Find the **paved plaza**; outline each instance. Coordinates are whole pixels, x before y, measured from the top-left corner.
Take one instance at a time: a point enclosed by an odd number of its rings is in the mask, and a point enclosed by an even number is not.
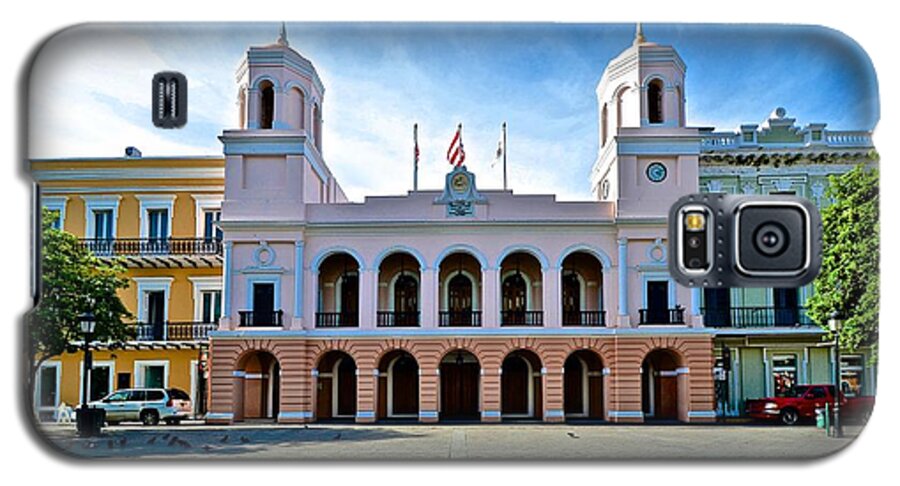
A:
[[[361,460],[521,460],[544,459],[564,460],[675,459],[812,459],[828,455],[847,446],[859,432],[859,427],[847,427],[845,439],[826,438],[824,431],[811,426],[792,427],[761,425],[553,425],[536,424],[390,425],[319,424],[304,426],[245,425],[222,427],[193,424],[154,427],[124,426],[105,429],[102,438],[77,439],[72,426],[46,426],[41,430],[54,444],[67,453],[79,457],[121,459],[200,459]]]

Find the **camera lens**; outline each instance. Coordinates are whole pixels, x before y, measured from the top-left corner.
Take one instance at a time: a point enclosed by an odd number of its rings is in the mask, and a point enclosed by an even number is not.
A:
[[[701,237],[699,236],[692,236],[688,238],[687,242],[689,247],[693,249],[699,248],[701,246],[702,242]]]
[[[772,222],[761,225],[756,231],[754,237],[754,245],[759,252],[765,255],[772,257],[780,255],[787,248],[788,238],[787,233],[783,226],[777,223]]]
[[[695,258],[691,258],[688,262],[687,268],[694,269],[699,269],[704,268],[703,261],[699,258],[693,257]]]

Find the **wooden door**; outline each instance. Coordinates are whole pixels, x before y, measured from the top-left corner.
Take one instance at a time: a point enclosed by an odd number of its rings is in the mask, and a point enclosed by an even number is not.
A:
[[[397,359],[392,368],[392,412],[395,414],[418,414],[418,372],[419,368],[414,359],[408,356],[404,356]]]
[[[356,412],[356,367],[354,362],[349,358],[342,359],[338,368],[337,387],[338,385],[338,415],[355,416]]]
[[[576,357],[571,357],[565,362],[564,371],[564,412],[567,414],[581,414],[585,413],[584,407],[583,370],[581,362]]]
[[[528,403],[529,375],[527,362],[522,357],[514,356],[506,359],[503,364],[503,372],[501,376],[501,391],[502,395],[501,406],[501,412],[504,414],[527,414],[529,411]]]
[[[317,395],[317,419],[328,419],[332,417],[332,405],[333,381],[331,376],[318,376]]]
[[[460,364],[450,363],[442,363],[440,368],[441,372],[441,418],[477,418],[479,405],[479,376],[480,368],[477,363],[464,363]]]
[[[656,376],[657,382],[655,412],[655,418],[662,419],[677,419],[678,413],[677,409],[678,397],[677,376]]]

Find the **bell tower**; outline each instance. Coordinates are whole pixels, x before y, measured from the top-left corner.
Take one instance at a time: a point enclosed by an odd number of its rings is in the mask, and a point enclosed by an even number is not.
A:
[[[699,130],[685,126],[685,64],[673,47],[648,41],[643,32],[642,25],[638,23],[632,45],[609,62],[596,89],[599,113],[599,152],[591,174],[592,191],[599,200],[615,202],[618,217],[657,217],[666,215],[670,206],[679,196],[698,191]]]
[[[276,41],[268,45],[249,47],[236,72],[238,117],[238,128],[225,130],[221,136],[226,162],[225,200],[223,204],[223,221],[295,221],[305,219],[305,204],[342,202],[346,200],[323,158],[322,115],[324,87],[313,64],[290,46],[285,25],[283,23]]]

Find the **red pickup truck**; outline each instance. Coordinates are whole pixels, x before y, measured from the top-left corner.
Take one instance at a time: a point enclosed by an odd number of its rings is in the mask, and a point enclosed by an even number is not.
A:
[[[816,409],[824,409],[827,402],[829,408],[834,406],[834,385],[801,385],[793,388],[787,396],[747,400],[745,408],[747,416],[759,420],[778,420],[787,425],[793,425],[802,420],[808,420],[815,419]],[[841,420],[846,423],[865,423],[868,419],[874,406],[875,396],[846,397],[842,392],[839,397],[840,401],[840,412]]]

